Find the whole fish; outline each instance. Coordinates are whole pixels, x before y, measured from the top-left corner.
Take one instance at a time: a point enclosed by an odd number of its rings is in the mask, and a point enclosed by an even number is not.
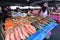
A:
[[[16,40],[20,40],[20,37],[18,32],[19,32],[15,27],[14,29],[14,35]]]

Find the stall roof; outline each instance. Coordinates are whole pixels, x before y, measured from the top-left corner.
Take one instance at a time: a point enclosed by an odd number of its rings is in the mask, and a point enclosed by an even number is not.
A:
[[[51,1],[53,5],[53,2],[60,2],[60,0],[29,0],[29,2],[26,0],[0,0],[0,6],[11,5],[12,6],[16,6],[23,5],[21,6],[29,5],[35,2],[39,1],[46,2],[50,2]]]

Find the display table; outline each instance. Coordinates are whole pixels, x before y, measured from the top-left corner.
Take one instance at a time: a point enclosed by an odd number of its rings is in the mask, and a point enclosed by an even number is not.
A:
[[[6,40],[10,40],[11,37],[12,40],[16,40],[17,39],[18,40],[22,39],[20,40],[24,39],[22,40],[43,40],[47,35],[54,27],[58,25],[55,20],[50,18],[51,17],[42,18],[44,17],[33,17],[27,16],[25,17],[21,17],[11,18],[7,18],[5,21],[5,36],[6,34],[5,38]],[[27,18],[27,19],[26,20],[26,18]],[[13,39],[12,38],[13,36]],[[15,38],[16,38],[16,39],[15,39]]]
[[[51,22],[50,25],[46,25],[46,27],[44,27],[44,29],[46,32],[46,33],[42,30],[38,30],[38,32],[37,33],[32,35],[33,36],[29,36],[31,37],[26,40],[43,40],[46,36],[48,33],[49,32],[56,26],[59,25],[57,23],[53,22]]]

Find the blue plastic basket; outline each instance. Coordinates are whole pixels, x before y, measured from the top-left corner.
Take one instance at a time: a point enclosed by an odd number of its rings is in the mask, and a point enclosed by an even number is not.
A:
[[[49,31],[50,32],[55,26],[59,25],[57,23],[53,22],[51,22],[50,25],[44,25],[47,26],[43,28],[46,32],[46,33],[42,30],[37,30],[39,31],[35,34],[34,34],[27,39],[28,40],[43,40],[45,38]]]

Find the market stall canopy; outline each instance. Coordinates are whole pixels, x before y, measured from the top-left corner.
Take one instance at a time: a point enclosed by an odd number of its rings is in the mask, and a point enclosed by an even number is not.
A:
[[[46,2],[48,2],[50,5],[52,2],[52,5],[56,3],[54,2],[60,3],[60,0],[0,0],[0,6],[10,5],[13,6],[21,6],[19,5],[24,6],[33,5],[37,3]]]
[[[55,7],[53,6],[57,3],[59,6],[60,4],[59,5],[60,1],[56,0],[54,0],[56,1],[52,0],[47,1],[49,0],[43,0],[41,1],[37,1],[30,4],[32,6],[42,6],[42,3],[45,2],[49,4],[49,6]]]
[[[23,6],[25,7],[21,6],[10,6],[11,9],[16,9],[17,7],[21,9],[41,9],[41,7],[39,6]]]

